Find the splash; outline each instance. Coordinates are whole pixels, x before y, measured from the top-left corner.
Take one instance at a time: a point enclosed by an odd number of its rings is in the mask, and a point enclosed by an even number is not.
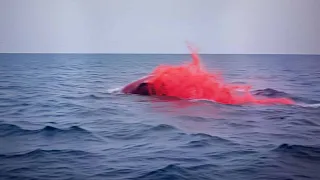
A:
[[[248,103],[261,104],[294,104],[293,100],[286,98],[272,98],[258,99],[250,93],[251,86],[247,85],[239,85],[226,83],[219,74],[214,74],[207,71],[202,64],[196,50],[189,45],[189,49],[192,51],[192,62],[181,64],[183,65],[160,65],[153,70],[151,77],[148,82],[153,85],[149,87],[149,93],[152,95],[162,96],[162,95],[186,99],[202,99],[209,100],[224,104],[244,104]]]

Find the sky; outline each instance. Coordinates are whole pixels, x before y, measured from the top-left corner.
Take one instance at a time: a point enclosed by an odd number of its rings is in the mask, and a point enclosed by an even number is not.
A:
[[[189,53],[186,44],[187,40],[196,46],[201,53],[226,54],[320,54],[320,0],[0,0],[0,52],[56,53]]]

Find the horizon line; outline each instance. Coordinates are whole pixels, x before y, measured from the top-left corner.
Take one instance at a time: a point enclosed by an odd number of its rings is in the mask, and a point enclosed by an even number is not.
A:
[[[90,53],[86,52],[0,52],[0,54],[70,54],[95,55],[191,55],[191,53],[103,53],[99,52],[95,53],[94,52]],[[316,56],[320,55],[320,54],[299,53],[298,53],[197,53],[200,55],[301,55]]]

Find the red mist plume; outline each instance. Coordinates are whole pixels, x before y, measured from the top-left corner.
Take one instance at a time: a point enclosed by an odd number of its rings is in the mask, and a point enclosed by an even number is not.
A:
[[[293,100],[286,98],[269,98],[259,99],[250,93],[251,86],[247,85],[241,85],[229,84],[223,81],[223,79],[217,74],[208,72],[202,65],[197,51],[188,43],[188,47],[192,54],[192,60],[191,62],[176,66],[170,65],[160,65],[155,68],[151,74],[151,78],[147,82],[151,84],[153,89],[149,88],[150,94],[155,95],[163,95],[187,99],[204,99],[213,101],[224,104],[243,104],[247,103],[262,104],[294,104]]]

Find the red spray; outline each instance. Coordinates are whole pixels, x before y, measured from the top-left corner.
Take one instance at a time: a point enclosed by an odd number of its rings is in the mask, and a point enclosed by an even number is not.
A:
[[[286,98],[266,98],[260,99],[251,94],[251,86],[247,85],[241,85],[229,84],[223,81],[223,79],[217,74],[208,72],[202,65],[196,50],[188,46],[192,53],[192,60],[191,62],[176,66],[170,65],[158,65],[149,76],[148,83],[153,85],[149,89],[149,93],[152,95],[163,95],[186,99],[204,99],[213,101],[224,104],[245,104],[249,103],[260,104],[294,104],[293,100]]]

